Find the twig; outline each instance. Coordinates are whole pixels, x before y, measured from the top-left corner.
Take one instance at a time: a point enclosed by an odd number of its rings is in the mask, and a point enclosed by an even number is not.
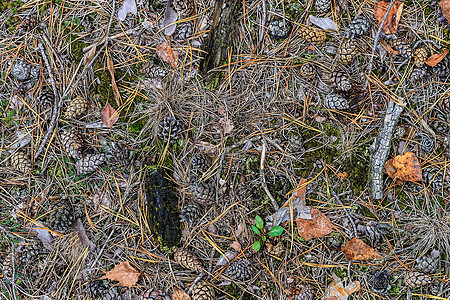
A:
[[[276,200],[270,192],[267,186],[265,179],[264,170],[264,166],[266,150],[267,146],[265,140],[263,140],[262,151],[261,156],[260,171],[260,175],[261,183],[263,187],[264,190],[271,201],[275,211],[278,211],[279,210],[279,206]]]
[[[372,70],[374,57],[377,45],[381,35],[382,30],[386,21],[388,15],[392,7],[395,2],[395,0],[391,0],[389,5],[385,13],[382,21],[380,25],[375,38],[374,43],[372,50],[370,59],[367,70],[367,74],[370,74],[371,70]],[[366,87],[368,83],[368,82],[366,79]]]
[[[343,207],[343,209],[347,216],[349,220],[352,225],[354,232],[354,237],[358,238],[358,234],[356,225],[354,221],[347,208]],[[339,196],[349,194],[350,192],[351,191],[347,191],[339,195],[334,192],[334,190],[331,190],[331,192],[333,196],[338,204],[344,206],[342,202],[339,197]]]
[[[15,274],[15,262],[14,255],[15,257],[14,247],[15,249],[14,241],[11,241],[11,249],[12,261],[11,259],[12,265],[12,275],[11,282],[13,294],[14,299],[17,299],[16,294]]]

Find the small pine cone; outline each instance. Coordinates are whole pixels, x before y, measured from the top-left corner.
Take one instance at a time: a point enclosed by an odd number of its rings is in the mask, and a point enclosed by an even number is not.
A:
[[[369,221],[366,225],[365,228],[365,232],[370,240],[374,242],[378,241],[391,230],[390,226],[385,224],[373,221]]]
[[[288,37],[291,33],[293,28],[292,24],[290,22],[286,22],[286,20],[280,18],[276,18],[271,20],[270,20],[267,25],[268,31],[269,36],[273,39],[284,39]]]
[[[106,157],[102,154],[86,154],[85,156],[78,160],[75,164],[76,169],[78,174],[81,175],[85,175],[92,172],[96,170],[106,161]]]
[[[18,259],[21,263],[22,264],[31,264],[35,262],[43,252],[44,248],[38,243],[32,243],[24,245],[17,251],[18,255]]]
[[[185,248],[178,248],[174,253],[174,260],[183,267],[192,271],[200,273],[203,271],[203,266],[201,262],[196,255],[187,249]]]
[[[305,151],[303,137],[299,135],[295,134],[290,136],[289,137],[289,150],[292,152],[303,152]]]
[[[71,129],[63,131],[60,134],[61,139],[61,143],[65,150],[69,156],[75,159],[80,159],[84,149],[84,145],[82,137],[76,129],[72,128]]]
[[[346,11],[348,8],[348,1],[346,0],[337,0],[337,2],[340,8],[344,11]]]
[[[191,160],[191,166],[195,169],[203,172],[209,169],[211,165],[211,160],[209,156],[207,154],[203,153],[198,153],[194,155],[193,156]]]
[[[38,23],[37,19],[31,16],[28,16],[24,18],[20,24],[20,29],[22,29],[24,31],[30,31],[34,29],[38,24]]]
[[[266,245],[266,249],[268,253],[272,255],[277,257],[281,257],[285,251],[285,247],[283,242],[281,239],[280,241],[273,243],[267,243]]]
[[[450,129],[446,122],[441,119],[436,119],[431,122],[431,126],[434,131],[438,134],[444,136],[448,133]]]
[[[313,79],[316,75],[316,70],[315,66],[311,63],[304,63],[300,68],[299,72],[301,77],[307,79]]]
[[[447,94],[447,95],[443,97],[439,103],[439,107],[445,115],[450,116],[450,95]]]
[[[350,38],[354,38],[368,33],[370,29],[371,25],[369,19],[363,15],[360,15],[357,17],[349,24],[344,33],[347,39]]]
[[[185,223],[189,226],[193,225],[193,224],[199,220],[201,216],[200,207],[196,204],[187,204],[181,209],[180,216],[180,221]]]
[[[31,168],[31,162],[28,156],[24,151],[20,150],[17,151],[11,155],[10,159],[12,168],[22,173],[27,174],[31,173],[32,169]]]
[[[411,58],[413,57],[412,50],[410,46],[410,44],[403,40],[395,40],[392,45],[392,47],[393,49],[398,51],[400,56],[406,58]]]
[[[205,281],[200,281],[193,287],[192,292],[192,300],[211,300],[215,299],[215,291],[213,287]]]
[[[405,277],[403,281],[403,282],[407,287],[411,288],[415,288],[419,287],[424,286],[431,283],[432,282],[432,278],[425,274],[420,272],[408,272]]]
[[[73,209],[69,201],[65,201],[55,203],[51,206],[50,211],[49,221],[52,229],[56,231],[64,234],[69,232],[73,228],[73,224],[75,220]]]
[[[369,284],[373,292],[380,294],[386,294],[389,290],[391,287],[391,277],[387,272],[380,270],[376,270],[369,279]]]
[[[195,182],[190,185],[190,187],[191,193],[199,204],[207,206],[214,202],[215,200],[215,191],[214,187],[210,184],[206,182]]]
[[[194,6],[194,1],[192,0],[173,0],[172,3],[175,10],[178,14],[180,19],[186,18],[191,16],[194,12],[195,7]]]
[[[72,119],[79,118],[86,115],[88,112],[89,108],[89,104],[88,100],[80,95],[79,95],[69,103],[67,107],[65,112],[64,117],[68,119]]]
[[[415,270],[426,273],[434,273],[437,271],[440,259],[438,258],[440,257],[436,257],[429,255],[424,255],[424,256],[417,258],[416,261]]]
[[[328,94],[327,96],[326,94],[324,101],[324,105],[327,109],[336,110],[344,110],[349,108],[349,105],[347,99],[346,100],[343,96],[336,94]]]
[[[424,48],[417,48],[419,49],[415,49],[413,54],[415,61],[416,66],[420,67],[424,66],[425,62],[425,61],[428,57],[428,53],[426,49]]]
[[[317,13],[320,14],[324,14],[330,11],[331,7],[331,1],[329,0],[315,0],[315,8]]]
[[[160,121],[158,134],[161,139],[166,143],[168,142],[172,144],[176,142],[178,138],[178,134],[182,131],[181,127],[177,119],[172,117],[166,117]]]
[[[52,91],[48,89],[45,89],[44,91],[43,89],[38,98],[38,104],[44,109],[48,109],[52,107],[53,106],[55,97]]]
[[[167,74],[168,73],[166,69],[166,68],[159,66],[159,65],[149,61],[144,63],[141,67],[141,73],[146,77],[150,79],[159,78],[164,78]]]
[[[173,37],[174,40],[180,42],[187,41],[192,35],[194,31],[194,25],[192,21],[188,21],[190,22],[185,22],[178,24],[178,25],[174,34]]]
[[[398,126],[394,129],[393,138],[396,139],[400,139],[404,137],[406,133],[406,129],[405,126]]]
[[[294,289],[287,290],[289,297],[288,299],[297,300],[311,300],[315,299],[315,292],[312,286],[310,285],[300,285],[296,287]]]
[[[4,275],[8,278],[12,278],[13,272],[13,257],[12,253],[7,253],[2,262],[2,270]],[[16,265],[16,262],[14,258],[14,265]]]
[[[254,272],[250,261],[244,258],[240,258],[233,262],[229,265],[225,272],[226,275],[235,279],[243,281],[249,280],[252,276]]]
[[[351,89],[351,85],[349,76],[341,70],[336,70],[330,74],[330,80],[333,86],[342,91],[348,91]]]
[[[326,242],[327,247],[331,249],[340,249],[343,243],[343,237],[339,234],[332,234],[327,237]]]
[[[343,41],[337,53],[340,60],[343,65],[347,65],[351,63],[355,57],[357,52],[357,48],[354,39],[348,39]]]
[[[437,281],[434,281],[430,287],[430,291],[432,295],[436,296],[440,296],[441,292],[441,282]]]
[[[432,73],[439,77],[443,77],[444,78],[449,76],[450,74],[450,59],[447,55],[445,58],[436,65],[432,67],[431,66]]]
[[[411,73],[410,75],[410,79],[412,82],[416,82],[426,77],[427,73],[427,68],[425,67],[415,67]]]
[[[422,171],[423,178],[427,187],[430,189],[439,191],[440,189],[441,191],[444,181],[444,179],[443,172],[439,170],[440,169],[434,166],[432,166],[427,168]]]
[[[429,153],[433,152],[435,145],[434,139],[431,138],[425,135],[423,135],[421,139],[420,146],[420,147],[425,153]]]
[[[171,298],[170,296],[166,294],[161,290],[150,289],[146,291],[145,291],[141,294],[139,299],[142,300],[170,300]]]
[[[12,63],[10,69],[9,74],[14,77],[18,80],[20,81],[24,81],[32,78],[33,77],[37,77],[35,76],[38,75],[33,73],[37,72],[32,70],[36,68],[32,67],[34,66],[24,59],[20,58],[16,58]]]
[[[87,287],[89,294],[89,296],[93,298],[94,299],[102,299],[102,297],[106,294],[108,289],[106,285],[104,284],[103,280],[93,280],[88,282]]]
[[[326,40],[326,34],[324,30],[318,28],[302,25],[299,29],[299,35],[304,39],[311,43],[320,45],[321,44]]]

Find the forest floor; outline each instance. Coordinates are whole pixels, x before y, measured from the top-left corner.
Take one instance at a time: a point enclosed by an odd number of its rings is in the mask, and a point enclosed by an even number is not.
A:
[[[444,16],[450,15],[450,2],[410,0],[393,4],[350,0],[274,0],[242,1],[230,32],[233,43],[215,69],[202,72],[201,65],[209,32],[215,29],[214,1],[175,0],[170,2],[122,0],[72,1],[0,1],[0,132],[0,299],[364,299],[450,299],[450,177],[449,172],[450,150],[450,59],[446,55],[450,39],[450,28]],[[390,119],[392,107],[403,109],[397,121]],[[373,146],[381,141],[388,148],[385,156]],[[386,139],[375,138],[387,127]],[[371,192],[376,187],[382,192],[377,197]],[[379,157],[380,170],[372,170]],[[153,173],[155,169],[163,169],[163,176]]]

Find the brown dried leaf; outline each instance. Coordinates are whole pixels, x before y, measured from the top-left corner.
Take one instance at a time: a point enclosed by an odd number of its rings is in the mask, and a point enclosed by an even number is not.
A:
[[[334,281],[328,286],[325,292],[324,298],[326,298],[323,300],[347,300],[350,295],[360,290],[361,289],[361,285],[359,281],[350,282],[348,285],[344,286],[344,285],[341,279],[334,274],[333,275]]]
[[[390,178],[395,179],[396,168],[393,165],[393,159],[389,159],[385,164],[385,169],[387,174]]]
[[[442,53],[438,54],[431,55],[425,62],[426,64],[430,66],[434,66],[436,65],[445,58],[449,51],[448,49],[445,49]]]
[[[78,217],[74,223],[74,231],[78,233],[79,236],[82,243],[89,247],[90,252],[91,251],[95,250],[96,246],[88,237],[86,234],[85,228],[84,227],[80,219]]]
[[[103,276],[99,279],[108,279],[116,281],[118,281],[121,285],[130,287],[134,286],[137,282],[140,275],[140,273],[132,267],[128,261],[124,261],[117,265],[111,270],[106,273],[107,274]]]
[[[296,222],[299,235],[306,240],[310,240],[311,239],[325,236],[329,234],[333,231],[333,227],[331,222],[323,213],[316,209],[312,208],[311,213],[312,219],[297,219]]]
[[[440,8],[441,6],[443,16],[450,22],[450,0],[441,0],[439,3]]]
[[[97,44],[94,44],[92,48],[87,52],[84,54],[83,61],[84,65],[87,66],[91,61],[95,55],[97,48]]]
[[[404,2],[396,0],[388,14],[385,23],[383,27],[383,31],[387,34],[392,34],[396,33],[399,21],[402,13]],[[379,1],[375,6],[374,10],[374,14],[379,26],[381,25],[383,19],[388,7],[390,2],[386,1]]]
[[[191,298],[187,293],[180,289],[175,288],[172,296],[172,300],[190,300]]]
[[[233,130],[234,129],[234,125],[233,121],[226,117],[224,117],[220,119],[219,122],[222,126],[223,135],[226,136],[230,134]]]
[[[119,118],[119,114],[114,110],[108,102],[105,107],[101,112],[101,119],[103,123],[104,124],[110,128],[111,128],[118,119]]]
[[[107,59],[107,66],[111,76],[111,84],[113,91],[115,99],[117,106],[120,106],[122,103],[121,97],[115,80],[114,71],[114,65],[107,51],[106,55]]]
[[[175,70],[177,67],[179,53],[178,52],[173,50],[170,43],[166,42],[164,42],[161,44],[156,46],[156,52],[157,54],[163,61],[169,63]]]
[[[241,244],[239,242],[235,241],[233,241],[230,245],[230,247],[239,252],[241,249]]]
[[[375,250],[366,244],[361,240],[357,238],[354,238],[351,240],[344,246],[341,249],[345,256],[348,261],[359,260],[366,260],[378,258],[381,258],[381,255]]]
[[[417,158],[414,153],[410,152],[406,152],[405,154],[394,157],[392,164],[396,170],[395,177],[396,178],[402,181],[407,181],[416,182],[422,180],[422,173],[420,164]]]

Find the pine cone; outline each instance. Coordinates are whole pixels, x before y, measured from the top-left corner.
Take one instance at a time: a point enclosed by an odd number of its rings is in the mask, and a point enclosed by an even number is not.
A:
[[[316,69],[314,65],[310,63],[304,63],[300,68],[299,72],[301,77],[307,79],[313,79],[316,75]]]
[[[65,150],[69,156],[75,159],[80,159],[84,149],[83,140],[81,136],[76,129],[72,128],[69,129],[61,132],[60,135],[61,139],[61,143]]]
[[[415,63],[417,67],[423,67],[425,63],[425,61],[428,57],[428,53],[426,49],[424,48],[417,48],[416,50],[415,48],[413,55],[414,55]]]
[[[315,8],[318,14],[324,14],[330,11],[331,7],[331,1],[329,0],[315,0]]]
[[[318,28],[301,25],[301,26],[298,31],[300,36],[307,41],[318,45],[323,43],[326,39],[326,34],[323,30]]]
[[[12,253],[7,253],[3,260],[2,265],[3,268],[2,269],[4,275],[8,278],[12,278],[13,272],[13,258]],[[14,267],[16,264],[16,262],[14,258]]]
[[[436,65],[432,67],[431,66],[432,71],[436,76],[446,78],[444,77],[448,77],[450,74],[450,59],[447,55],[445,58]]]
[[[106,161],[106,157],[102,154],[86,154],[85,156],[80,159],[75,163],[75,167],[79,175],[85,175],[92,172],[96,170]]]
[[[288,37],[291,33],[293,28],[292,24],[290,22],[286,22],[286,20],[279,18],[275,18],[268,22],[268,32],[269,36],[273,39],[284,39]]]
[[[200,281],[193,287],[192,292],[192,300],[211,300],[215,299],[215,291],[213,287],[205,281]]]
[[[435,144],[433,139],[425,135],[422,135],[421,141],[420,144],[420,148],[426,153],[430,153],[434,151]]]
[[[195,182],[190,185],[190,189],[192,194],[196,200],[198,202],[202,205],[207,206],[215,202],[215,191],[214,187],[210,184],[206,182]]]
[[[428,188],[438,191],[442,189],[444,179],[443,172],[439,170],[440,169],[434,166],[430,166],[430,167],[424,169],[422,173],[423,177],[424,180]]]
[[[349,76],[341,70],[336,70],[330,74],[330,80],[333,86],[342,91],[348,91],[351,89],[351,85]]]
[[[356,17],[346,29],[344,35],[345,33],[346,38],[354,38],[368,33],[370,29],[371,25],[369,19],[363,15],[358,15],[360,16]]]
[[[150,289],[142,293],[139,299],[142,300],[170,300],[171,298],[170,296],[166,294],[161,290]]]
[[[427,73],[427,68],[424,66],[420,67],[415,67],[411,73],[410,76],[410,80],[414,83],[426,77]]]
[[[69,201],[62,201],[53,204],[50,208],[49,219],[50,224],[52,229],[58,232],[65,234],[69,232],[73,228],[73,224],[75,220],[74,211]]]
[[[185,223],[189,226],[193,225],[193,224],[199,220],[201,216],[200,207],[196,204],[187,204],[181,209],[180,216],[180,221]]]
[[[254,272],[250,261],[244,258],[240,258],[230,264],[224,273],[228,276],[241,281],[245,281],[251,278]]]
[[[44,89],[46,90],[42,90],[42,91],[38,98],[38,104],[45,110],[50,108],[53,106],[55,97],[52,91],[48,89]]]
[[[166,117],[160,121],[158,134],[161,139],[163,139],[164,143],[168,142],[172,144],[176,142],[178,138],[178,135],[182,130],[178,120],[172,117]]]
[[[381,270],[376,270],[372,275],[370,279],[369,277],[369,285],[370,285],[373,292],[380,294],[386,294],[389,290],[391,287],[391,276],[387,273],[386,272]]]
[[[450,95],[447,94],[447,95],[442,98],[439,103],[439,107],[445,115],[450,116]]]
[[[194,6],[194,1],[192,0],[173,0],[172,4],[173,4],[174,9],[175,9],[179,16],[179,19],[183,19],[191,16],[194,12],[195,7]]]
[[[178,248],[174,253],[174,260],[178,263],[183,267],[192,271],[200,273],[203,271],[203,267],[201,262],[194,253],[185,248]]]
[[[69,103],[67,107],[65,112],[64,117],[68,119],[72,119],[79,118],[86,115],[88,113],[89,109],[89,104],[88,100],[80,95],[79,95]]]
[[[164,78],[167,74],[168,73],[166,69],[166,68],[160,66],[150,61],[146,61],[141,67],[141,73],[146,77],[150,79],[159,78]]]
[[[17,151],[11,155],[10,159],[12,168],[22,173],[27,174],[31,173],[32,169],[31,168],[31,162],[28,156],[24,151],[20,150]]]
[[[384,235],[388,234],[391,229],[392,228],[388,225],[374,221],[369,221],[365,227],[365,232],[371,241],[376,242],[380,240]]]
[[[296,287],[294,288],[296,289],[290,289],[287,291],[288,295],[288,299],[293,300],[314,300],[315,298],[315,292],[312,286],[310,285],[300,285]]]
[[[180,42],[187,41],[192,35],[194,31],[194,25],[192,21],[188,21],[188,22],[179,23],[173,36],[173,38],[174,40]]]
[[[348,39],[343,41],[337,53],[340,60],[343,65],[347,65],[351,63],[355,57],[357,52],[357,48],[354,39]]]
[[[20,24],[20,29],[22,29],[24,31],[30,31],[34,29],[38,24],[38,23],[37,19],[31,16],[28,16],[24,18]]]
[[[432,278],[425,274],[420,272],[408,272],[405,277],[403,281],[403,282],[407,287],[411,288],[415,288],[419,287],[424,286],[431,283],[432,282]]]
[[[303,137],[299,135],[295,134],[290,136],[289,137],[289,150],[292,152],[303,152],[305,151]]]
[[[26,80],[34,78],[38,76],[38,70],[34,66],[24,59],[20,58],[18,58],[13,61],[8,74],[16,78],[17,80],[22,81],[26,81]]]
[[[393,49],[398,51],[400,56],[406,58],[411,58],[413,57],[412,50],[410,46],[406,41],[402,40],[395,40],[392,45],[392,47]]]
[[[431,124],[432,129],[438,134],[444,136],[449,133],[450,128],[447,124],[443,119],[445,119],[445,117],[444,117],[432,121]]]
[[[434,273],[437,271],[440,259],[439,257],[435,257],[430,255],[424,255],[424,256],[417,258],[416,261],[415,270],[420,271],[426,273]]]
[[[18,256],[18,260],[22,263],[21,264],[27,265],[25,264],[32,264],[38,259],[41,254],[45,253],[44,250],[45,248],[42,247],[42,245],[36,242],[37,243],[31,243],[24,245],[17,252]]]
[[[336,110],[344,110],[349,108],[349,105],[347,99],[337,94],[328,94],[327,96],[326,94],[324,101],[324,105],[327,109]]]
[[[191,160],[191,166],[195,169],[203,172],[207,170],[208,170],[211,165],[211,160],[209,156],[207,154],[203,153],[198,153],[194,155],[193,156]]]

